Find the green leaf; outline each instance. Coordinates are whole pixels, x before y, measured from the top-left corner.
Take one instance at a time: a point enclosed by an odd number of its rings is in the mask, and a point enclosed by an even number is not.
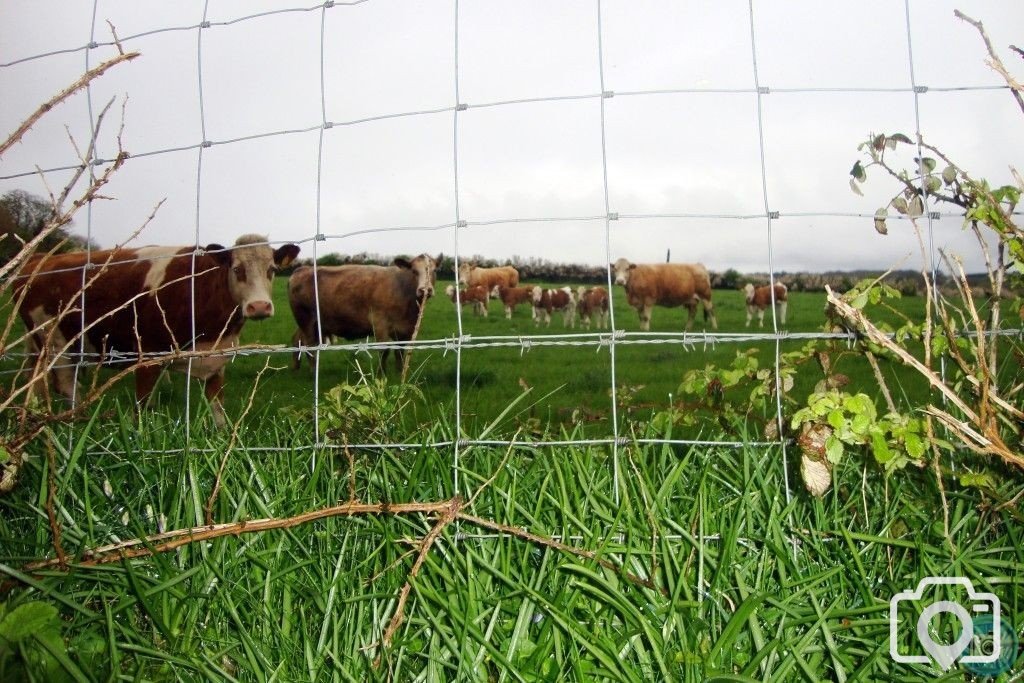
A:
[[[910,432],[905,435],[905,443],[908,454],[915,460],[920,460],[924,455],[926,448],[924,440],[918,435],[912,432]]]
[[[931,173],[935,169],[937,164],[935,159],[928,157],[924,157],[920,159],[915,159],[919,164],[922,174],[926,175]]]
[[[872,433],[871,443],[874,456],[877,462],[884,464],[892,459],[893,453],[888,444],[883,434],[878,431]]]
[[[852,191],[859,196],[864,196],[860,188],[858,183],[855,179],[851,178],[850,182],[850,186]]]
[[[7,614],[0,623],[0,637],[12,643],[17,643],[26,638],[59,624],[57,608],[49,604],[40,602],[29,602],[19,606]]]
[[[855,179],[860,182],[864,182],[866,179],[866,172],[860,161],[857,161],[854,165],[849,174]]]
[[[913,144],[909,137],[901,133],[896,133],[889,136],[889,139],[895,140],[896,142],[900,142],[906,144]]]
[[[942,170],[942,179],[946,185],[950,185],[956,180],[957,176],[957,169],[951,165]]]
[[[825,447],[827,459],[834,465],[839,464],[844,451],[844,445],[842,441],[833,434],[826,439]]]

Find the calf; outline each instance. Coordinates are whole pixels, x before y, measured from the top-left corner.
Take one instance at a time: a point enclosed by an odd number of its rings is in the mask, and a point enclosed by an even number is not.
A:
[[[445,292],[446,296],[455,304],[464,306],[472,303],[474,314],[488,317],[488,306],[489,298],[487,290],[483,287],[479,285],[462,290],[457,290],[454,285],[447,285]]]
[[[763,320],[765,309],[774,303],[778,314],[779,323],[785,326],[788,301],[788,289],[783,283],[775,283],[773,288],[770,284],[756,287],[749,282],[745,287],[746,308],[747,312],[746,319],[746,326],[749,327],[754,314],[758,316],[759,326],[763,326]]]
[[[597,321],[596,327],[601,330],[608,326],[609,318],[609,299],[608,292],[602,287],[594,287],[589,289],[581,285],[577,291],[578,296],[577,311],[581,324],[589,330],[592,316],[596,317]]]
[[[54,387],[60,395],[72,399],[75,389],[73,366],[80,346],[86,354],[95,354],[102,363],[128,358],[142,362],[145,354],[170,354],[169,366],[203,380],[215,423],[222,426],[226,421],[221,401],[224,384],[224,368],[231,355],[210,353],[236,347],[245,320],[271,317],[274,313],[270,284],[276,269],[289,265],[299,252],[299,247],[289,243],[275,250],[268,246],[266,236],[242,235],[230,250],[218,245],[174,247],[156,246],[34,256],[24,265],[13,287],[21,318],[30,332],[32,350],[51,365]],[[136,399],[140,405],[149,397],[164,363],[145,361],[134,369]],[[190,359],[180,352],[206,352]]]
[[[293,346],[313,346],[333,335],[349,340],[373,337],[378,342],[403,342],[411,339],[420,313],[420,307],[433,295],[436,278],[436,265],[442,258],[422,254],[413,259],[396,258],[391,266],[349,265],[316,268],[316,284],[314,288],[314,269],[308,266],[297,269],[289,279],[289,302],[298,327],[292,338]],[[398,372],[402,371],[403,351],[396,348],[395,355]],[[380,369],[384,372],[389,349],[383,349],[380,358]],[[300,352],[295,352],[294,367],[298,368],[301,361]]]
[[[519,304],[526,303],[532,303],[534,286],[530,285],[519,287],[509,287],[502,285],[495,285],[491,293],[491,295],[501,300],[504,306],[506,319],[511,319],[513,311]]]
[[[513,266],[505,266],[490,268],[484,268],[466,263],[459,265],[458,274],[458,283],[468,288],[476,285],[484,286],[490,293],[494,287],[500,285],[508,287],[516,287],[519,283],[519,273]]]
[[[533,294],[534,319],[536,325],[540,325],[542,321],[550,327],[552,311],[559,311],[563,312],[563,322],[566,327],[575,327],[576,300],[570,287],[565,287],[558,289],[543,289],[539,287],[534,287]]]
[[[650,330],[651,311],[655,305],[666,307],[685,306],[689,313],[685,329],[690,331],[697,305],[703,305],[705,321],[710,320],[713,329],[717,329],[717,322],[712,305],[710,278],[706,269],[702,264],[660,264],[638,265],[621,258],[611,265],[615,276],[615,283],[625,286],[628,304],[638,311],[641,330]]]

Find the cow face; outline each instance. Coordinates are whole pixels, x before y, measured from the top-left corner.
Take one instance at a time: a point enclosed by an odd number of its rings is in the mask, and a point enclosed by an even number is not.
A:
[[[630,263],[626,258],[620,258],[613,264],[611,266],[615,276],[614,279],[615,284],[626,286],[627,285],[631,271],[636,267],[636,264]]]
[[[470,274],[470,272],[475,267],[467,263],[463,263],[459,265],[458,272],[458,283],[461,285],[468,286]]]
[[[410,261],[401,257],[394,259],[394,265],[401,268],[410,269],[416,276],[416,295],[421,300],[433,297],[436,278],[436,266],[443,258],[440,253],[436,259],[426,254],[421,254]]]
[[[293,244],[288,244],[274,250],[269,247],[265,236],[253,235],[243,235],[229,252],[222,252],[226,263],[229,258],[228,284],[231,296],[245,318],[258,319],[270,317],[274,312],[271,291],[271,283],[276,269],[289,265],[299,253],[299,247]]]
[[[755,288],[753,284],[747,283],[744,289],[746,299],[748,302],[752,300],[754,296]]]

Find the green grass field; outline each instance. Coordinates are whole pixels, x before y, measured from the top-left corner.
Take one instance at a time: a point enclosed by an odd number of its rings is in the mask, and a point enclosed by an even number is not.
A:
[[[748,445],[761,439],[757,420],[700,423],[694,433],[709,441],[739,441],[740,447],[655,444],[463,447],[431,446],[455,437],[454,353],[422,350],[414,354],[415,382],[424,396],[394,413],[394,396],[379,404],[346,404],[321,422],[354,425],[379,443],[414,443],[423,447],[356,450],[349,460],[338,447],[315,449],[307,414],[314,385],[308,366],[295,373],[286,354],[275,355],[236,441],[229,431],[186,425],[182,419],[182,375],[169,376],[150,410],[131,410],[128,381],[84,424],[52,426],[28,446],[18,487],[0,501],[0,680],[75,681],[742,681],[965,680],[965,669],[895,664],[889,654],[889,599],[927,576],[963,576],[1000,598],[1006,623],[1024,625],[1021,513],[1010,500],[1020,492],[1019,476],[964,452],[943,463],[944,511],[933,470],[909,468],[887,477],[868,457],[850,454],[834,469],[834,487],[820,500],[801,488],[795,447]],[[611,434],[608,348],[469,348],[463,353],[462,434],[500,439],[531,428],[573,441]],[[626,436],[660,439],[695,434],[656,429],[643,418],[667,404],[687,369],[728,361],[752,343],[713,346],[621,345],[615,350],[618,387],[632,396],[620,415]],[[156,555],[87,566],[91,549],[160,532],[205,527],[207,505],[215,522],[235,525],[226,535],[164,552],[150,540],[139,547]],[[238,357],[228,369],[230,417],[240,417],[266,356]],[[478,336],[536,333],[525,306],[508,322],[493,303],[489,319],[465,317],[463,332]],[[376,359],[347,352],[325,354],[321,368],[322,399],[338,381],[352,381]],[[287,343],[293,326],[279,279],[276,317],[246,327],[247,342]],[[821,294],[792,294],[789,331],[816,331],[823,325]],[[451,338],[457,327],[449,300],[430,301],[420,339]],[[744,330],[740,292],[715,292],[722,332]],[[401,504],[448,502],[458,493],[459,518],[439,527],[439,513],[399,512]],[[900,616],[897,648],[919,653],[913,633],[923,601]],[[873,385],[865,364],[851,355],[835,360],[865,391]],[[305,515],[352,499],[373,506],[366,514]],[[921,401],[922,389],[893,368],[884,368],[908,401]],[[55,528],[71,567],[29,568],[31,561],[55,557]],[[657,309],[653,331],[679,330],[683,312]],[[382,643],[405,585],[409,588],[402,621],[388,647]],[[636,331],[637,319],[615,291],[617,326]],[[754,342],[766,365],[774,358],[775,342]],[[288,520],[275,530],[253,532],[259,519]],[[984,487],[964,485],[963,476],[984,471]],[[419,550],[433,528],[437,540],[418,564]],[[904,299],[901,308],[920,316],[921,299]],[[810,377],[792,391],[810,391]],[[1006,647],[1013,667],[1019,652]]]
[[[461,356],[461,423],[464,435],[472,437],[496,419],[528,386],[532,391],[502,420],[501,431],[507,434],[520,427],[557,431],[580,424],[590,438],[612,435],[611,356],[608,346],[521,346],[517,337],[581,332],[581,328],[566,330],[558,313],[547,328],[534,325],[529,307],[522,304],[508,321],[499,301],[491,301],[488,318],[474,316],[468,307],[462,312],[463,333],[473,338],[506,337],[507,346],[466,347]],[[739,352],[756,348],[762,368],[773,366],[776,349],[775,340],[708,343],[702,340],[703,320],[698,314],[690,344],[615,344],[615,370],[621,433],[628,432],[627,420],[633,424],[670,405],[685,409],[678,389],[686,372],[709,364],[728,365]],[[307,357],[298,371],[292,370],[292,354],[274,353],[238,357],[228,366],[225,402],[229,417],[237,420],[248,402],[259,375],[270,360],[258,387],[259,405],[285,411],[312,411],[315,378]],[[421,349],[412,354],[411,377],[424,396],[401,416],[404,432],[415,433],[424,424],[455,413],[456,355],[452,349]],[[242,343],[288,345],[295,327],[287,301],[287,278],[274,280],[275,317],[246,324]],[[361,373],[376,370],[378,352],[330,350],[321,353],[319,385],[321,395],[339,382],[357,382]],[[448,282],[438,281],[438,294],[428,302],[418,340],[452,340],[459,334],[455,308],[442,292]],[[791,293],[787,325],[781,329],[790,333],[823,331],[823,293]],[[742,291],[716,290],[713,295],[721,333],[771,332],[770,310],[764,328],[744,328],[745,308]],[[850,376],[854,386],[875,396],[878,392],[867,364],[859,354],[845,353],[846,343],[837,344],[836,371]],[[151,405],[171,410],[184,404],[185,380],[181,373],[165,373],[155,392]],[[899,367],[884,367],[895,391],[913,401],[924,398],[922,383]],[[637,312],[626,305],[623,287],[612,288],[616,329],[639,333]],[[686,318],[684,309],[654,308],[651,333],[681,332]],[[790,396],[801,401],[821,377],[810,368],[801,374]],[[895,301],[900,311],[919,318],[923,299],[911,297]],[[131,380],[124,381],[110,398],[126,404],[132,400]],[[806,342],[785,339],[778,344],[779,353],[799,350]],[[201,384],[192,384],[193,409],[203,412]],[[396,380],[393,359],[389,359],[389,381]],[[883,310],[880,317],[895,322],[896,317]],[[767,416],[751,415],[756,422]],[[698,425],[691,437],[705,427]]]

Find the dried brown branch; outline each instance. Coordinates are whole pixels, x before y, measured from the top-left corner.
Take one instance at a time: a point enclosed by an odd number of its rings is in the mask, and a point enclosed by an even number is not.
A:
[[[416,322],[411,336],[410,341],[415,342],[418,336],[425,309],[425,299],[418,301],[418,313]],[[401,374],[401,383],[405,384],[407,379],[408,371],[410,366],[412,351],[411,346],[404,349],[403,360],[403,366]]]
[[[130,52],[119,55],[89,70],[77,81],[58,93],[48,101],[42,105],[21,124],[0,146],[0,156],[21,139],[27,131],[31,129],[43,116],[57,105],[78,91],[86,87],[89,83],[120,63],[129,61],[139,56],[140,52]]]
[[[1022,112],[1024,112],[1024,88],[1008,71],[995,51],[990,39],[981,22],[970,17],[958,10],[954,10],[954,16],[974,26],[982,37],[989,55],[988,65],[1003,77],[1010,89]]]
[[[381,643],[385,649],[389,646],[394,635],[404,620],[404,609],[413,581],[418,575],[420,570],[434,543],[447,526],[457,518],[462,506],[462,501],[456,496],[449,501],[449,506],[421,542],[419,553],[411,569],[408,577],[400,592],[395,611],[389,624],[384,633]],[[380,655],[375,659],[374,666],[378,666],[380,662]]]

